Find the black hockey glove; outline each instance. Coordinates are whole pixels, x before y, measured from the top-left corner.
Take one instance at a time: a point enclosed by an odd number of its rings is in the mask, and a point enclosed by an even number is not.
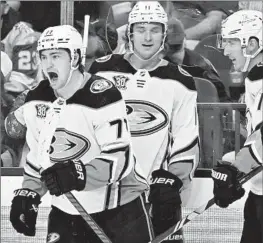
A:
[[[180,196],[179,191],[183,184],[179,178],[173,174],[167,171],[161,169],[159,170],[153,171],[152,176],[152,181],[151,181],[149,197],[148,199],[151,204],[151,211],[152,221],[156,235],[158,235],[163,232],[176,223],[180,219],[181,211],[181,200]]]
[[[19,233],[21,233],[27,236],[35,236],[36,226],[35,228],[38,211],[38,205],[41,203],[39,194],[31,190],[26,188],[21,188],[23,189],[18,189],[14,191],[15,196],[12,201],[11,209],[10,214],[10,220],[15,230]]]
[[[80,191],[84,189],[85,188],[86,180],[86,170],[84,164],[79,160],[77,161],[73,160],[75,161],[70,161],[63,163],[56,163],[52,166],[48,168],[41,173],[41,180],[44,182],[50,193],[52,195],[58,196],[71,191],[74,190]]]
[[[212,169],[212,178],[214,182],[214,187],[213,191],[215,200],[215,202],[219,207],[224,208],[228,207],[229,205],[230,204],[239,199],[245,194],[245,190],[243,189],[239,183],[238,178],[240,177],[241,173],[238,169],[233,166],[229,164],[226,164],[218,163],[218,165]]]

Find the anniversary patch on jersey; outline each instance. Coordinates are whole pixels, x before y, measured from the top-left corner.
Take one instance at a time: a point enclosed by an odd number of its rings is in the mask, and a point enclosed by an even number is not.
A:
[[[98,79],[100,80],[95,80],[91,85],[90,89],[92,93],[101,93],[108,89],[112,88],[113,84],[109,81],[105,79]]]
[[[108,55],[107,55],[100,58],[96,59],[96,62],[100,62],[99,63],[108,61],[112,56],[112,54]]]
[[[37,110],[36,116],[39,118],[45,118],[47,114],[47,110],[48,111],[50,107],[48,105],[44,104],[36,104],[35,106],[36,108],[36,112]]]
[[[129,80],[129,78],[123,75],[116,75],[118,76],[113,76],[114,82],[115,80],[115,85],[118,89],[122,90],[126,90],[127,89],[127,85],[126,85]]]
[[[169,118],[167,113],[160,107],[150,102],[138,100],[127,100],[126,103],[126,109],[128,117],[130,128],[131,135],[134,137],[139,136],[143,136],[147,135],[152,134],[162,129],[166,126],[168,125]]]
[[[83,136],[79,134],[69,131],[63,128],[58,128],[55,132],[51,142],[49,154],[50,154],[50,158],[52,162],[64,162],[68,160],[78,159],[82,156],[89,150],[91,145],[89,140]]]

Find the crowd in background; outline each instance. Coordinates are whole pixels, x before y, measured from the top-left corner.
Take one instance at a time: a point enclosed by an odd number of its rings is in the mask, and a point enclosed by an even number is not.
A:
[[[164,58],[172,62],[182,65],[196,80],[199,103],[243,103],[244,83],[245,73],[233,71],[231,61],[217,48],[216,43],[222,20],[239,9],[252,9],[262,11],[262,1],[256,1],[185,1],[166,1],[162,3],[169,16],[169,21],[166,42],[169,51],[165,54]],[[39,82],[43,79],[43,75],[38,65],[36,50],[37,41],[42,31],[48,27],[60,24],[61,3],[56,1],[1,1],[1,117],[1,167],[22,166],[25,160],[25,155],[27,150],[25,141],[15,140],[6,136],[4,126],[4,120],[7,114],[20,106],[24,103],[27,92],[37,86]],[[74,1],[74,26],[83,34],[84,25],[83,21],[86,14],[90,14],[89,39],[86,55],[86,66],[87,72],[94,59],[113,53],[125,53],[125,34],[129,11],[133,8],[134,2],[106,1]],[[234,141],[235,137],[234,127],[235,117],[232,109],[227,108],[220,110],[218,114],[211,110],[206,113],[200,107],[199,111],[200,121],[200,133],[202,141],[202,150],[203,154],[201,167],[212,167],[211,161],[217,152],[215,148],[214,137],[219,135],[223,138],[218,140],[222,151],[217,153],[222,154],[235,149]],[[245,139],[244,118],[244,108],[241,112],[240,140],[242,145]],[[207,137],[201,135],[206,133]]]

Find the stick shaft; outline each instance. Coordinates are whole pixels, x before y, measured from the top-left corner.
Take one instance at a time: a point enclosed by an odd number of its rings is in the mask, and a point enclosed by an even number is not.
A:
[[[90,17],[89,15],[85,15],[84,20],[84,25],[83,40],[83,46],[82,61],[82,65],[85,66],[86,55],[86,51],[88,46],[88,41],[89,27]]]

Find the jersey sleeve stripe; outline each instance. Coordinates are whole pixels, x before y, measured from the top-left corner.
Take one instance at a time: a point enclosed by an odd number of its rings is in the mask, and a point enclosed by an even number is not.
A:
[[[178,161],[172,162],[168,165],[170,165],[178,163],[192,163],[195,161],[192,159],[188,159],[186,160]]]
[[[259,129],[260,129],[261,126],[263,126],[263,122],[261,122],[255,127],[255,131]]]
[[[196,137],[193,142],[184,148],[180,149],[180,150],[175,152],[170,156],[169,160],[170,160],[176,156],[190,150],[195,147],[195,146],[199,144],[199,139],[200,138]]]
[[[257,154],[256,149],[255,150],[251,144],[249,147],[250,148],[248,148],[251,155],[254,160],[257,164],[262,165],[262,160],[260,163],[260,160],[258,158],[260,157],[255,154]]]
[[[25,175],[32,178],[37,179],[41,179],[38,177],[30,174],[25,171],[24,170],[24,175]]]
[[[112,173],[113,165],[114,162],[112,160],[102,159],[104,158],[100,159],[100,160],[104,161],[104,162],[109,164],[109,176],[108,183],[110,184],[112,180],[112,175],[113,177]]]
[[[122,185],[122,181],[119,181],[118,185],[117,198],[117,206],[120,206],[121,204],[121,193]]]
[[[105,199],[105,203],[104,210],[108,210],[109,209],[110,199],[112,188],[112,184],[111,184],[107,186],[107,190]]]
[[[122,146],[124,147],[120,147],[113,149],[107,150],[103,150],[102,153],[105,153],[110,154],[122,151],[124,152],[128,150],[129,148],[129,146]]]
[[[94,159],[85,165],[86,167],[87,179],[86,186],[87,190],[91,190],[96,189],[100,187],[107,186],[113,183],[118,183],[122,178],[126,176],[131,172],[132,168],[130,162],[130,155],[131,151],[129,146],[126,146],[126,148],[123,148],[124,151],[116,150],[116,152],[111,151],[111,153],[102,153]]]
[[[27,165],[36,172],[39,173],[40,173],[41,168],[38,168],[31,163],[27,160],[26,162],[26,166]]]
[[[121,179],[126,171],[128,167],[130,159],[130,152],[131,154],[130,146],[127,146],[124,153],[125,153],[125,159],[123,169],[120,174],[117,180],[117,181],[121,180]]]

